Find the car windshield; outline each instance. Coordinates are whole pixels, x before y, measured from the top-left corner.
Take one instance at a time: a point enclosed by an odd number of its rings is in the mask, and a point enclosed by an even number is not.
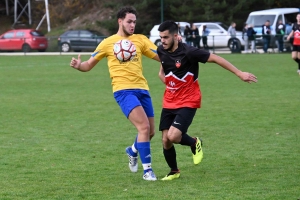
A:
[[[101,34],[99,32],[95,31],[90,31],[94,34],[92,35],[101,36]]]
[[[268,20],[270,21],[270,24],[274,24],[273,23],[275,19],[275,15],[250,15],[248,18],[246,23],[249,24],[250,24],[257,27],[257,26],[261,26],[265,24],[264,23]]]
[[[228,30],[229,27],[226,25],[222,23],[219,23],[219,24],[223,29]]]
[[[37,31],[31,31],[30,34],[34,36],[44,36],[41,32]]]

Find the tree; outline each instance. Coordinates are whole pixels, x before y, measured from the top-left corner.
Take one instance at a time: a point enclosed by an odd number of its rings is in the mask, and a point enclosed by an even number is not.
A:
[[[125,5],[130,5],[135,7],[138,13],[137,20],[136,33],[141,33],[147,35],[153,26],[161,22],[161,1],[163,1],[164,6],[163,10],[164,20],[169,20],[190,22],[201,22],[218,21],[229,25],[233,20],[237,25],[237,29],[241,30],[250,12],[257,10],[261,10],[280,7],[299,7],[297,1],[275,0],[213,0],[209,1],[205,0],[143,0],[139,1],[133,0],[90,0],[87,4],[86,0],[51,0],[49,5],[52,28],[58,27],[64,25],[72,24],[75,18],[81,18],[81,23],[76,24],[73,26],[80,28],[103,29],[107,30],[106,34],[112,34],[116,32],[118,27],[117,23],[116,14],[119,8]],[[45,13],[44,6],[40,3],[33,1],[34,19],[41,19],[44,13]],[[87,15],[90,15],[90,18],[83,18]],[[35,24],[40,21],[35,20]]]

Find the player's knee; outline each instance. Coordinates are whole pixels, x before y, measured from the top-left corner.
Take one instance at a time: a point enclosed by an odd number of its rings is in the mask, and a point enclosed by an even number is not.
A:
[[[154,131],[150,131],[150,136],[149,134],[150,138],[151,141],[152,137],[154,137],[155,133]]]
[[[163,137],[162,140],[163,144],[163,148],[166,149],[170,149],[172,147],[173,143],[173,142],[170,141],[167,137]]]
[[[167,143],[168,144],[169,141],[167,137],[163,137],[162,140],[163,145],[164,147]]]
[[[172,142],[173,143],[179,143],[180,141],[180,136],[176,134],[172,133],[168,133],[168,140]]]
[[[150,135],[150,127],[149,123],[145,123],[141,124],[141,125],[137,127],[139,133],[141,134],[145,134]]]
[[[292,53],[291,58],[292,56],[292,59],[296,60],[298,56],[297,55],[297,54]]]

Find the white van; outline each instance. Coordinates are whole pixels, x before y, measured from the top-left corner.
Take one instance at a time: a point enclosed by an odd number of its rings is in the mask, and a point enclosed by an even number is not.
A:
[[[262,34],[262,27],[267,20],[270,20],[271,32],[272,35],[276,35],[276,25],[280,19],[286,26],[286,35],[288,35],[291,31],[292,26],[291,28],[292,23],[296,21],[296,15],[300,12],[300,8],[276,8],[274,9],[270,9],[258,11],[255,11],[250,13],[246,22],[247,24],[251,24],[254,26],[254,30],[257,32],[257,36],[263,35]]]

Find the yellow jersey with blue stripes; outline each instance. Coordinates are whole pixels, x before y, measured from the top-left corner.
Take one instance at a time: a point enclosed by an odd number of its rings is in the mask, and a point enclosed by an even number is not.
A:
[[[126,38],[115,34],[103,40],[98,46],[92,55],[96,60],[100,60],[105,57],[106,57],[108,61],[108,65],[110,76],[112,80],[112,87],[114,92],[125,89],[142,89],[149,90],[147,81],[143,75],[142,60],[142,54],[150,58],[154,58],[157,53],[156,51],[157,49],[156,45],[151,42],[146,36],[138,34],[134,34]],[[113,49],[114,43],[122,39],[128,39],[135,45],[136,49],[136,57],[130,61],[126,62],[122,62],[117,59],[114,55]]]

